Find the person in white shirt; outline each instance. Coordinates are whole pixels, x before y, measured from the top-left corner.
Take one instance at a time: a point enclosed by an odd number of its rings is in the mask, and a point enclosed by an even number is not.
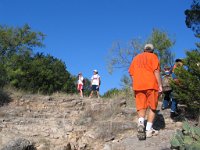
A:
[[[83,77],[81,71],[78,75],[77,88],[77,89],[79,92],[81,97],[83,97],[83,85],[84,87],[83,82],[84,78]]]
[[[98,98],[100,97],[99,94],[99,90],[100,84],[101,82],[99,74],[98,76],[98,71],[97,70],[93,70],[93,74],[94,73],[92,77],[91,78],[91,90],[92,90],[89,97],[90,99],[92,96],[94,91],[96,91]]]

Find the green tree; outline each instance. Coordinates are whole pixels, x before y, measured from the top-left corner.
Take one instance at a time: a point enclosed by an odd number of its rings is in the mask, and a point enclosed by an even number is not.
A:
[[[103,97],[108,98],[112,98],[118,95],[118,93],[119,95],[121,91],[119,89],[115,88],[109,90],[105,93],[104,93]]]
[[[4,65],[4,63],[3,65],[1,61],[0,63],[0,88],[1,88],[6,84],[7,76],[6,71]]]
[[[68,93],[74,93],[75,91],[75,85],[73,81],[73,79],[70,74],[66,69],[66,67],[64,63],[60,60],[50,55],[45,56],[45,55],[41,53],[36,53],[32,58],[30,54],[27,51],[26,55],[18,55],[16,54],[12,56],[9,62],[7,62],[6,66],[8,74],[8,77],[11,85],[19,89],[20,89],[33,92],[38,92],[48,94],[50,94],[57,91],[64,91]]]
[[[16,54],[12,54],[12,56],[10,56],[9,61],[5,61],[4,64],[4,66],[6,70],[7,76],[7,83],[14,86],[14,87],[18,88],[23,87],[20,85],[24,84],[25,81],[26,83],[26,75],[28,68],[30,68],[31,61],[31,57],[29,52],[28,51],[22,55]]]
[[[1,61],[3,58],[7,58],[7,59],[13,54],[18,54],[23,53],[27,51],[31,51],[36,47],[40,47],[44,46],[42,42],[44,39],[44,34],[40,32],[34,32],[32,31],[30,26],[26,24],[21,28],[16,28],[5,26],[0,26],[0,55]]]
[[[89,95],[91,91],[91,81],[87,78],[83,78],[85,79],[84,88],[83,90],[84,96],[89,96]]]
[[[34,92],[38,92],[50,94],[56,91],[64,91],[68,93],[75,93],[76,89],[74,79],[72,75],[66,70],[66,65],[60,60],[50,55],[46,55],[39,53],[34,54],[33,50],[44,46],[42,42],[44,39],[44,34],[40,32],[35,32],[31,30],[30,26],[25,25],[21,28],[17,28],[5,26],[0,26],[0,64],[1,68],[0,75],[0,88],[6,83],[11,85],[19,89]]]
[[[176,75],[179,81],[178,83],[174,81],[172,84],[175,98],[181,103],[185,104],[187,105],[189,110],[193,110],[193,114],[196,114],[194,113],[195,111],[199,112],[196,117],[199,117],[200,109],[200,86],[200,51],[198,48],[197,50],[187,51],[186,54],[187,55],[185,59],[184,58],[184,63],[185,67],[176,69],[175,72]]]
[[[199,0],[193,0],[193,1],[191,5],[190,9],[185,10],[185,13],[186,17],[185,22],[187,27],[192,29],[195,33],[196,36],[199,36],[200,32],[200,4]]]
[[[192,29],[194,32],[196,37],[199,38],[200,38],[200,4],[199,0],[193,0],[192,4],[191,5],[190,9],[185,10],[185,13],[186,17],[185,22],[187,27]],[[200,48],[200,43],[198,43],[200,42],[196,43],[197,47]]]
[[[200,96],[199,92],[200,88],[199,89],[200,79],[200,43],[196,43],[197,46],[196,50],[188,51],[186,53],[187,56],[184,61],[185,68],[181,68],[176,71],[176,73],[180,81],[180,84],[178,84],[172,83],[175,93],[176,98],[183,103],[185,103],[188,107],[194,111],[198,110],[198,114],[197,116],[199,120],[199,126],[200,124]],[[200,4],[199,0],[193,0],[190,9],[185,10],[186,19],[185,22],[188,28],[191,28],[195,34],[196,38],[200,38]]]
[[[169,65],[172,66],[174,62],[174,58],[175,54],[171,52],[170,48],[175,44],[175,41],[171,38],[169,36],[167,33],[167,32],[156,29],[153,29],[153,30],[152,34],[148,40],[148,43],[152,43],[153,44],[155,48],[155,52],[158,56],[160,61],[161,67],[162,69],[165,65]]]
[[[152,33],[146,41],[145,39],[143,43],[143,41],[139,39],[135,39],[131,40],[128,44],[124,44],[119,42],[114,43],[111,49],[110,49],[107,61],[108,72],[111,73],[112,73],[114,69],[122,69],[126,71],[127,71],[133,58],[138,54],[142,52],[144,47],[145,43],[151,43],[153,44],[155,48],[155,52],[158,56],[160,58],[161,66],[162,67],[165,65],[172,65],[174,61],[174,55],[171,51],[170,48],[175,44],[175,40],[172,39],[168,34],[168,33],[157,29],[153,29]],[[122,82],[123,85],[128,86],[125,84],[131,84],[128,82]],[[128,79],[124,80],[124,78],[123,76],[122,81],[128,81],[126,80]]]
[[[0,86],[2,86],[9,82],[8,80],[7,82],[7,76],[13,75],[8,75],[7,72],[10,69],[5,66],[6,65],[4,64],[9,65],[10,59],[14,64],[13,64],[13,68],[16,62],[17,63],[20,64],[16,61],[13,62],[13,58],[14,60],[17,56],[18,55],[26,55],[27,52],[31,53],[34,48],[43,46],[43,44],[42,42],[44,38],[44,34],[40,32],[35,32],[31,31],[31,29],[29,25],[25,24],[22,28],[13,28],[15,27],[1,26],[0,24],[0,64],[1,68],[0,75]],[[12,72],[13,74],[18,72],[19,73],[20,72],[20,68],[18,68],[18,71],[16,68],[15,72]]]
[[[108,56],[107,63],[109,73],[113,73],[113,69],[117,69],[118,68],[127,70],[133,58],[139,53],[143,51],[143,46],[144,48],[145,43],[149,43],[149,42],[153,44],[155,48],[155,51],[160,59],[161,63],[161,66],[163,66],[167,64],[172,65],[172,63],[174,60],[174,55],[170,50],[170,49],[175,43],[175,41],[165,32],[157,29],[153,29],[153,31],[149,38],[144,42],[143,42],[139,39],[135,39],[131,40],[128,44],[125,44],[125,47],[122,43],[118,42],[114,43],[112,47],[109,52],[110,52]]]

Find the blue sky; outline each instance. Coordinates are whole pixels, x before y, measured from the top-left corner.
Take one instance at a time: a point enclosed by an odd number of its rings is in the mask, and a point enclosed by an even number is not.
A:
[[[186,27],[185,20],[184,10],[190,7],[192,1],[188,0],[0,0],[0,25],[16,26],[20,27],[27,23],[31,26],[33,31],[40,31],[47,35],[44,41],[45,47],[38,51],[50,54],[64,61],[69,72],[74,75],[78,74],[78,72],[82,72],[85,77],[90,78],[93,74],[92,70],[97,69],[102,79],[102,85],[100,91],[101,94],[112,88],[120,88],[120,80],[123,74],[128,73],[122,70],[115,70],[111,76],[106,69],[106,60],[109,50],[114,42],[119,41],[126,43],[134,38],[140,38],[144,40],[151,34],[153,28],[164,30],[174,37],[176,43],[171,50],[176,54],[176,58],[183,57],[185,56],[185,50],[195,48],[195,43],[197,40],[191,30]]]

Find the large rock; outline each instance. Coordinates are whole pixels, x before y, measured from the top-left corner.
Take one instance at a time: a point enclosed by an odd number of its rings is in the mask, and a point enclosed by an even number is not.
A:
[[[21,138],[11,141],[3,148],[0,150],[36,150],[36,149],[32,143],[32,142],[29,141],[29,140],[22,138]]]

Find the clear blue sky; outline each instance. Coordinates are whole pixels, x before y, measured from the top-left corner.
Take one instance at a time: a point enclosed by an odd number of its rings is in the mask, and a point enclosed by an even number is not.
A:
[[[3,25],[16,26],[20,27],[27,23],[31,26],[33,31],[41,31],[47,35],[44,42],[46,47],[40,50],[40,52],[48,53],[60,59],[65,62],[67,69],[71,74],[75,75],[79,72],[82,72],[85,77],[90,78],[93,74],[92,70],[97,69],[102,79],[102,84],[100,92],[102,94],[113,87],[120,88],[120,81],[122,74],[127,73],[121,70],[115,70],[111,76],[106,69],[106,59],[109,50],[112,46],[113,42],[121,40],[119,41],[127,42],[134,38],[141,37],[144,41],[151,33],[153,28],[157,28],[166,31],[176,39],[176,43],[172,50],[176,54],[176,58],[185,56],[185,50],[196,48],[194,43],[198,40],[194,36],[192,31],[185,26],[185,19],[184,10],[190,7],[192,0],[0,0],[0,24]]]

